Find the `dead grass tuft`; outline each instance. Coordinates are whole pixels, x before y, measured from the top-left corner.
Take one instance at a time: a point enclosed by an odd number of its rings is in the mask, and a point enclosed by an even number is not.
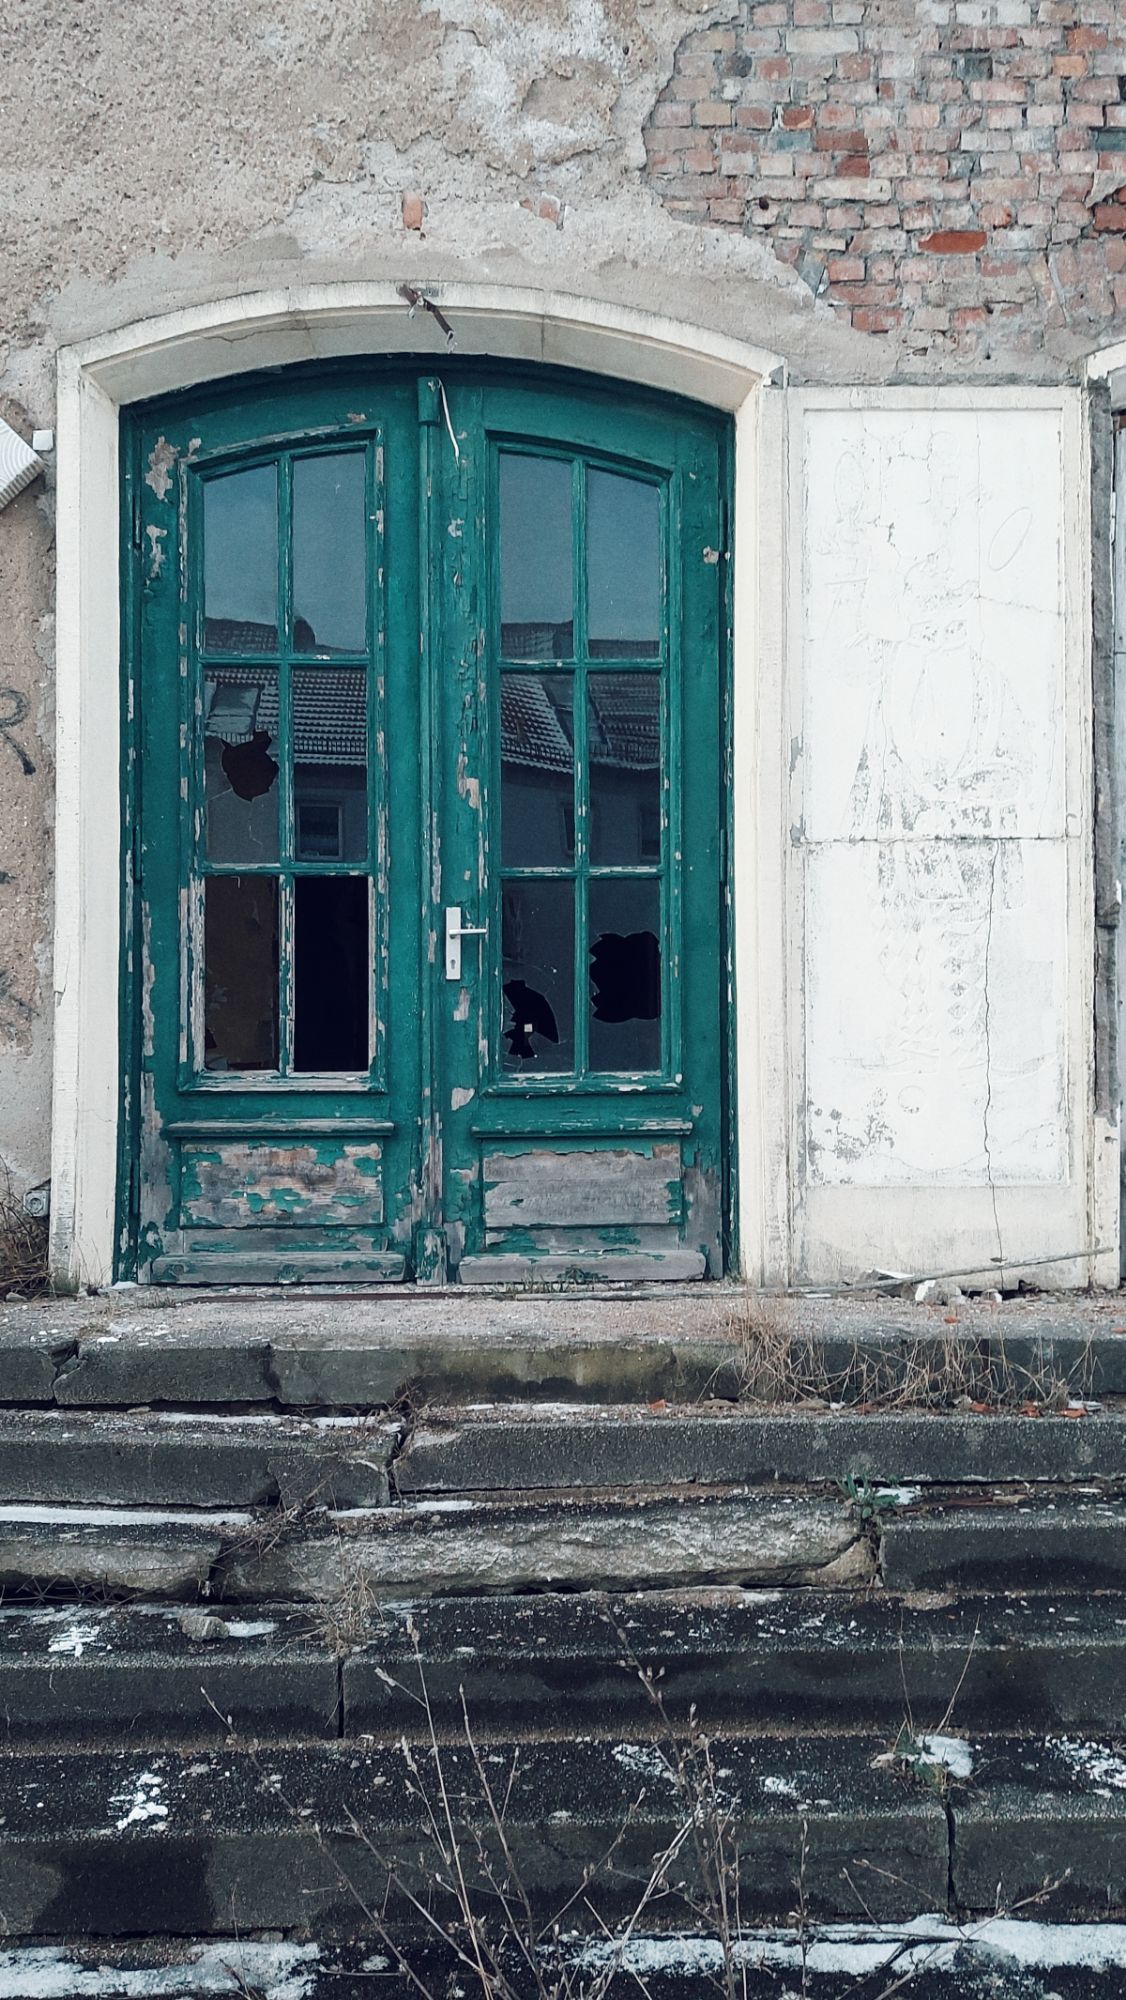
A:
[[[46,1217],[29,1216],[24,1210],[22,1196],[13,1189],[10,1175],[6,1168],[0,1168],[0,1298],[35,1299],[51,1294],[52,1287],[48,1255],[48,1222]]]
[[[728,1329],[735,1341],[734,1370],[740,1400],[772,1408],[846,1405],[856,1410],[893,1411],[1005,1410],[1045,1415],[1089,1396],[1094,1372],[1094,1346],[1087,1344],[1074,1366],[1062,1371],[1049,1350],[1031,1363],[1013,1359],[1001,1336],[953,1328],[947,1333],[931,1329],[897,1339],[821,1338],[801,1328],[801,1301],[748,1291],[740,1301]]]

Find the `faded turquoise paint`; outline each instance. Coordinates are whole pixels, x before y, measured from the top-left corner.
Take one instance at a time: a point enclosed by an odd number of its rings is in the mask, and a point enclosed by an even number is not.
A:
[[[436,375],[421,366],[367,364],[239,382],[136,411],[126,434],[124,494],[130,549],[124,628],[134,720],[124,748],[136,902],[127,901],[127,1044],[136,1052],[123,1097],[121,1273],[185,1281],[201,1275],[440,1277],[468,1253],[560,1254],[560,1238],[576,1251],[686,1244],[718,1275],[724,1224],[723,996],[727,988],[720,863],[725,760],[724,428],[683,406],[539,371],[505,378],[465,363]],[[580,698],[588,671],[653,671],[653,660],[597,658],[588,647],[584,570],[586,468],[624,473],[660,494],[663,804],[658,864],[662,993],[660,1067],[633,1075],[596,1073],[589,1065],[587,947],[581,894],[575,973],[576,1069],[566,1076],[512,1076],[502,1065],[498,457],[503,448],[559,457],[572,467],[576,599],[573,680]],[[301,652],[290,531],[294,468],[310,455],[346,449],[365,458],[368,610],[364,648],[318,665],[368,672],[368,854],[351,864],[301,860],[296,847],[294,784],[285,752]],[[276,466],[278,539],[276,661],[279,860],[236,864],[211,861],[205,847],[201,500],[207,480],[254,466]],[[307,1075],[294,1068],[292,963],[295,886],[304,874],[359,875],[371,884],[371,1066],[363,1073]],[[279,884],[278,1063],[273,1071],[209,1070],[202,1044],[202,909],[205,884],[220,874],[272,876]],[[680,1149],[663,1228],[638,1231],[611,1186],[588,1228],[485,1229],[483,1158],[505,1152],[550,1190],[551,1160],[593,1150],[621,1180],[662,1146]],[[442,911],[449,902],[488,935],[466,943],[462,982],[443,978]],[[591,876],[583,701],[578,699],[575,877]],[[192,1222],[208,1201],[241,1206],[244,1228]],[[264,654],[233,634],[222,662],[260,673]],[[366,1198],[346,1183],[356,1174],[372,1184],[382,1222],[346,1222]],[[246,1182],[247,1149],[265,1148],[258,1183]]]

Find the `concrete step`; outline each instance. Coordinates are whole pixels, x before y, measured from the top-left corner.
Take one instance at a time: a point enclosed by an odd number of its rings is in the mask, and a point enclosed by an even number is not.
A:
[[[342,1728],[340,1661],[310,1606],[267,1606],[240,1618],[237,1609],[151,1604],[8,1605],[0,1607],[0,1723],[6,1743],[97,1741],[152,1745],[226,1741],[231,1729],[256,1738],[337,1737]]]
[[[108,1412],[9,1410],[0,1413],[0,1503],[141,1506],[259,1506],[272,1502],[295,1508],[310,1503],[378,1506],[388,1501],[388,1463],[401,1435],[399,1424],[387,1421],[248,1414],[211,1414],[142,1411]]]
[[[248,1511],[58,1507],[19,1503],[0,1506],[0,1590],[71,1598],[152,1596],[193,1601],[206,1594],[221,1556],[252,1537],[259,1546],[264,1529],[262,1517]]]
[[[715,1286],[680,1295],[489,1295],[404,1292],[375,1298],[241,1295],[203,1300],[124,1292],[105,1299],[0,1305],[0,1403],[127,1407],[139,1403],[373,1409],[398,1403],[555,1400],[596,1404],[682,1402],[763,1392],[772,1367],[780,1382],[818,1376],[834,1400],[865,1402],[931,1375],[935,1394],[1003,1390],[1010,1401],[1025,1386],[1037,1401],[1069,1389],[1078,1396],[1126,1395],[1126,1336],[1114,1301],[1014,1301],[992,1311],[927,1308],[891,1298],[758,1300],[735,1287]]]
[[[1126,1909],[1126,1757],[1119,1746],[1083,1735],[930,1742],[926,1766],[904,1762],[880,1735],[763,1735],[709,1739],[710,1779],[685,1777],[671,1746],[625,1737],[613,1743],[487,1739],[439,1746],[441,1781],[462,1837],[462,1864],[474,1875],[474,1828],[487,1840],[491,1798],[502,1802],[508,1851],[536,1911],[546,1920],[595,1868],[573,1921],[584,1928],[620,1922],[632,1912],[657,1855],[671,1846],[699,1811],[730,1827],[755,1922],[784,1921],[795,1906],[799,1873],[809,1920],[854,1919],[860,1898],[875,1922],[900,1920],[947,1906],[984,1915],[1035,1896],[1041,1918],[1114,1918]],[[286,1747],[9,1753],[0,1759],[0,1900],[11,1935],[55,1938],[146,1935],[172,1930],[190,1938],[301,1925],[350,1934],[361,1906],[381,1907],[391,1863],[417,1894],[433,1888],[419,1833],[427,1802],[442,1811],[435,1756],[352,1741]],[[662,1903],[661,1921],[671,1929],[689,1916],[674,1891]],[[694,1886],[689,1838],[676,1856],[675,1879]],[[406,1913],[400,1891],[387,1906],[398,1921]],[[614,1844],[613,1868],[596,1865]]]
[[[0,1588],[86,1601],[92,1596],[222,1600],[227,1604],[291,1601],[326,1607],[347,1627],[367,1605],[432,1597],[483,1598],[548,1591],[640,1591],[715,1586],[846,1589],[883,1580],[893,1591],[1126,1590],[1126,1501],[1104,1490],[980,1488],[872,1489],[862,1503],[878,1510],[867,1518],[837,1490],[686,1488],[668,1490],[425,1499],[383,1507],[340,1510],[270,1507],[258,1510],[0,1506]]]
[[[423,1799],[437,1800],[437,1771],[424,1752],[411,1771],[400,1749],[349,1743],[144,1753],[129,1750],[12,1754],[0,1758],[0,1902],[10,1934],[53,1937],[145,1935],[166,1930],[193,1937],[302,1924],[350,1933],[362,1913],[357,1900],[381,1906],[390,1855],[420,1892],[429,1886],[419,1858]],[[808,1822],[807,1897],[810,1914],[828,1918],[854,1906],[841,1869],[860,1870],[880,1917],[901,1917],[946,1904],[949,1836],[943,1803],[932,1790],[872,1764],[880,1739],[846,1738],[715,1743],[716,1780],[734,1817],[759,1919],[784,1918],[793,1903],[804,1819]],[[583,1872],[617,1841],[614,1863],[591,1889],[592,1905],[608,1923],[630,1914],[656,1853],[673,1840],[690,1810],[669,1762],[652,1742],[514,1744],[502,1739],[481,1744],[478,1769],[465,1743],[442,1747],[442,1771],[455,1819],[466,1828],[464,1863],[471,1872],[472,1834],[489,1820],[482,1779],[505,1801],[505,1827],[514,1862],[536,1909],[546,1916],[580,1888]],[[1105,1889],[1106,1868],[1094,1849],[1083,1879]],[[685,1854],[678,1872],[684,1880],[693,1865]]]
[[[624,1407],[593,1413],[585,1407],[532,1405],[441,1413],[430,1408],[410,1430],[393,1469],[396,1489],[401,1495],[732,1482],[841,1482],[853,1477],[888,1483],[1034,1482],[1101,1479],[1126,1481],[1126,1417],[1102,1408],[1075,1418],[975,1414],[864,1414],[854,1411],[748,1414],[721,1405],[702,1411]]]
[[[1111,1490],[994,1488],[985,1490],[934,1487],[913,1504],[882,1510],[877,1526],[881,1575],[887,1587],[897,1591],[945,1589],[952,1585],[965,1590],[1112,1590],[1126,1588],[1126,1495]]]
[[[464,1701],[474,1728],[493,1734],[573,1731],[584,1738],[651,1728],[658,1712],[640,1677],[649,1673],[671,1720],[683,1727],[692,1707],[708,1729],[823,1727],[938,1730],[951,1707],[960,1730],[1112,1730],[1119,1725],[1126,1672],[1126,1597],[896,1597],[883,1593],[710,1590],[618,1596],[590,1593],[357,1607],[269,1604],[260,1607],[74,1604],[0,1607],[0,1718],[7,1741],[126,1741],[146,1745],[224,1740],[230,1729],[262,1739],[417,1736],[427,1727],[421,1693],[444,1728],[457,1731]]]
[[[380,1509],[314,1513],[263,1544],[237,1537],[213,1573],[216,1591],[236,1602],[268,1599],[350,1604],[438,1595],[491,1596],[521,1591],[654,1588],[707,1583],[847,1586],[876,1580],[877,1557],[870,1533],[841,1496],[756,1492],[740,1488],[531,1496],[492,1500],[440,1499]]]
[[[745,1925],[736,1943],[735,1960],[740,2000],[780,2000],[799,1992],[808,2000],[875,2000],[898,1980],[911,2000],[1120,2000],[1126,1983],[1126,1927],[1109,1923],[1065,1924],[1002,1917],[960,1924],[944,1914],[931,1913],[901,1924],[856,1922],[795,1928]],[[0,1948],[0,1992],[15,2000],[137,2000],[158,1994],[165,2000],[210,2000],[210,1996],[255,1995],[257,2000],[372,2000],[419,2000],[419,1992],[444,1995],[460,1982],[451,1958],[427,1935],[395,1927],[395,1944],[406,1947],[417,1982],[395,1970],[390,1945],[374,1935],[230,1937],[208,1942],[171,1937],[80,1944],[38,1940]],[[700,2000],[723,1974],[723,1951],[717,1929],[647,1933],[612,1942],[571,1939],[561,1953],[570,1992],[599,1975],[610,1953],[620,1969],[601,1990],[607,2000],[636,2000],[640,1978],[655,2000]]]
[[[474,1727],[536,1730],[548,1725],[595,1737],[652,1723],[656,1709],[640,1678],[647,1673],[669,1716],[682,1728],[692,1707],[707,1729],[878,1727],[893,1733],[910,1720],[919,1731],[938,1731],[950,1713],[958,1730],[1114,1730],[1120,1726],[1126,1673],[1126,1595],[1026,1597],[923,1595],[903,1599],[884,1592],[712,1591],[708,1592],[526,1597],[483,1601],[438,1599],[406,1609],[389,1608],[378,1628],[342,1662],[345,1733],[417,1734],[425,1719],[417,1698],[424,1686],[432,1712],[457,1723],[463,1698]]]

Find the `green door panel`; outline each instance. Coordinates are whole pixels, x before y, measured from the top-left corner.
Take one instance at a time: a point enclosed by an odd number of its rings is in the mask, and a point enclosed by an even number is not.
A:
[[[133,413],[125,443],[128,829],[126,1025],[135,1057],[125,1084],[120,1269],[158,1283],[718,1276],[724,1238],[724,1007],[728,984],[721,871],[725,802],[724,428],[685,406],[540,375],[372,363],[225,385]]]

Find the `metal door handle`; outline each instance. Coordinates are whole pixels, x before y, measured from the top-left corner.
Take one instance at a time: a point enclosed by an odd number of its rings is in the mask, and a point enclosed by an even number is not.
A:
[[[462,924],[462,910],[460,906],[447,906],[445,910],[445,976],[448,981],[459,981],[462,975],[461,939],[465,937],[484,937],[487,933],[487,926],[467,926]]]

